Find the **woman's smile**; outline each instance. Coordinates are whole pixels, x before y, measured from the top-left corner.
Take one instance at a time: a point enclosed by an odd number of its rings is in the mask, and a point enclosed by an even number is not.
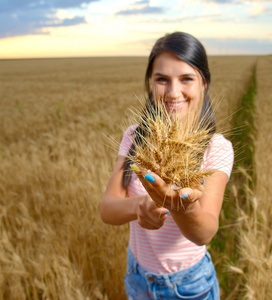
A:
[[[167,110],[168,111],[172,110],[173,111],[181,110],[187,103],[187,101],[165,101],[165,105]]]

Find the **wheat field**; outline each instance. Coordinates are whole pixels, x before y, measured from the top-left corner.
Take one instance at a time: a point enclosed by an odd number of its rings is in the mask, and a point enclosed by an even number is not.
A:
[[[244,278],[244,288],[246,292],[245,299],[272,299],[272,290],[271,286],[272,278],[272,236],[271,232],[272,224],[271,218],[272,212],[272,190],[270,177],[272,165],[272,157],[270,152],[272,148],[272,140],[271,127],[272,123],[271,118],[272,86],[271,88],[272,72],[272,56],[259,58],[256,68],[257,93],[255,102],[256,110],[256,125],[257,131],[255,139],[255,149],[254,165],[256,169],[256,177],[248,180],[254,180],[254,189],[249,190],[247,200],[247,205],[251,208],[245,211],[238,207],[239,216],[242,221],[241,224],[240,247],[243,260],[241,262],[240,271]]]
[[[126,251],[128,239],[128,225],[116,227],[103,224],[99,215],[99,204],[116,160],[117,148],[110,145],[107,134],[120,142],[123,127],[128,121],[131,107],[137,105],[137,96],[143,95],[144,77],[147,58],[141,57],[116,58],[78,58],[18,60],[0,60],[0,281],[0,299],[126,299],[124,291],[123,281],[126,265]],[[256,118],[258,137],[256,141],[256,195],[248,200],[266,199],[259,203],[258,209],[266,223],[260,228],[263,238],[267,240],[267,228],[271,228],[268,212],[271,216],[271,205],[267,207],[269,200],[269,168],[271,161],[267,164],[269,135],[271,135],[269,119],[271,91],[270,83],[271,57],[256,57],[252,56],[236,57],[215,57],[208,57],[212,76],[211,95],[217,100],[216,118],[224,128],[231,128],[232,115],[239,109],[240,100],[247,88],[254,69],[257,65],[257,82],[259,86],[256,101],[259,114]],[[255,295],[261,287],[252,277],[256,271],[256,264],[246,270],[242,264],[237,266],[245,278],[242,289],[247,290],[247,295]],[[269,265],[271,274],[271,235],[270,244],[258,254],[264,266]],[[240,227],[246,240],[241,239],[241,252],[244,256],[243,243],[256,244],[255,236],[250,239],[244,225]],[[220,267],[220,257],[214,252],[214,258],[218,273],[224,276],[225,268]],[[245,260],[256,262],[253,250]],[[224,298],[227,292],[222,290],[221,292]],[[264,275],[260,269],[260,279]],[[226,201],[232,201],[229,195]]]

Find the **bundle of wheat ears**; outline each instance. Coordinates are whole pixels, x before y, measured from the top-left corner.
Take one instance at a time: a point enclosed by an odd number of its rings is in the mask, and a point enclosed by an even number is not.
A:
[[[202,185],[204,179],[212,174],[211,170],[201,168],[204,153],[210,140],[210,135],[205,120],[205,116],[199,123],[199,114],[190,113],[185,119],[177,117],[169,116],[162,101],[158,107],[145,109],[141,116],[140,124],[143,124],[148,134],[142,137],[143,142],[139,145],[136,138],[134,141],[135,151],[135,155],[130,155],[129,158],[132,162],[138,164],[144,168],[153,172],[161,177],[166,183],[179,189],[187,187],[194,189],[195,188],[201,189]]]

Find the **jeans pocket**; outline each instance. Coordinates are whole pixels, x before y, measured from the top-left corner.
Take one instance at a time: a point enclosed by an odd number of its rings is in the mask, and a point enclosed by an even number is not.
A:
[[[206,300],[210,298],[213,285],[216,278],[216,275],[213,264],[208,260],[192,277],[188,277],[180,282],[176,282],[174,285],[175,293],[178,298],[183,299],[202,300]]]
[[[208,300],[210,295],[210,292],[212,287],[207,284],[203,285],[200,284],[198,287],[194,288],[191,286],[189,286],[174,284],[175,293],[177,297],[181,299],[200,300]]]

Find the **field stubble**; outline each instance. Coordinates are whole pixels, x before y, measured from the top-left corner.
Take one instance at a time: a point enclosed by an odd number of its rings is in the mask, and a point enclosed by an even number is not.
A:
[[[140,97],[143,93],[143,81],[146,62],[146,58],[86,58],[80,59],[24,60],[0,61],[0,161],[0,299],[92,299],[125,299],[123,284],[128,233],[128,226],[116,227],[106,225],[101,222],[98,211],[100,201],[116,159],[116,150],[106,146],[109,142],[103,137],[107,133],[119,141],[121,137],[120,120],[126,121],[129,117],[128,108],[137,104],[135,94]],[[220,100],[216,114],[217,120],[225,120],[221,126],[230,126],[230,115],[236,111],[239,106],[239,100],[247,88],[256,57],[209,57],[212,76],[212,96]]]

